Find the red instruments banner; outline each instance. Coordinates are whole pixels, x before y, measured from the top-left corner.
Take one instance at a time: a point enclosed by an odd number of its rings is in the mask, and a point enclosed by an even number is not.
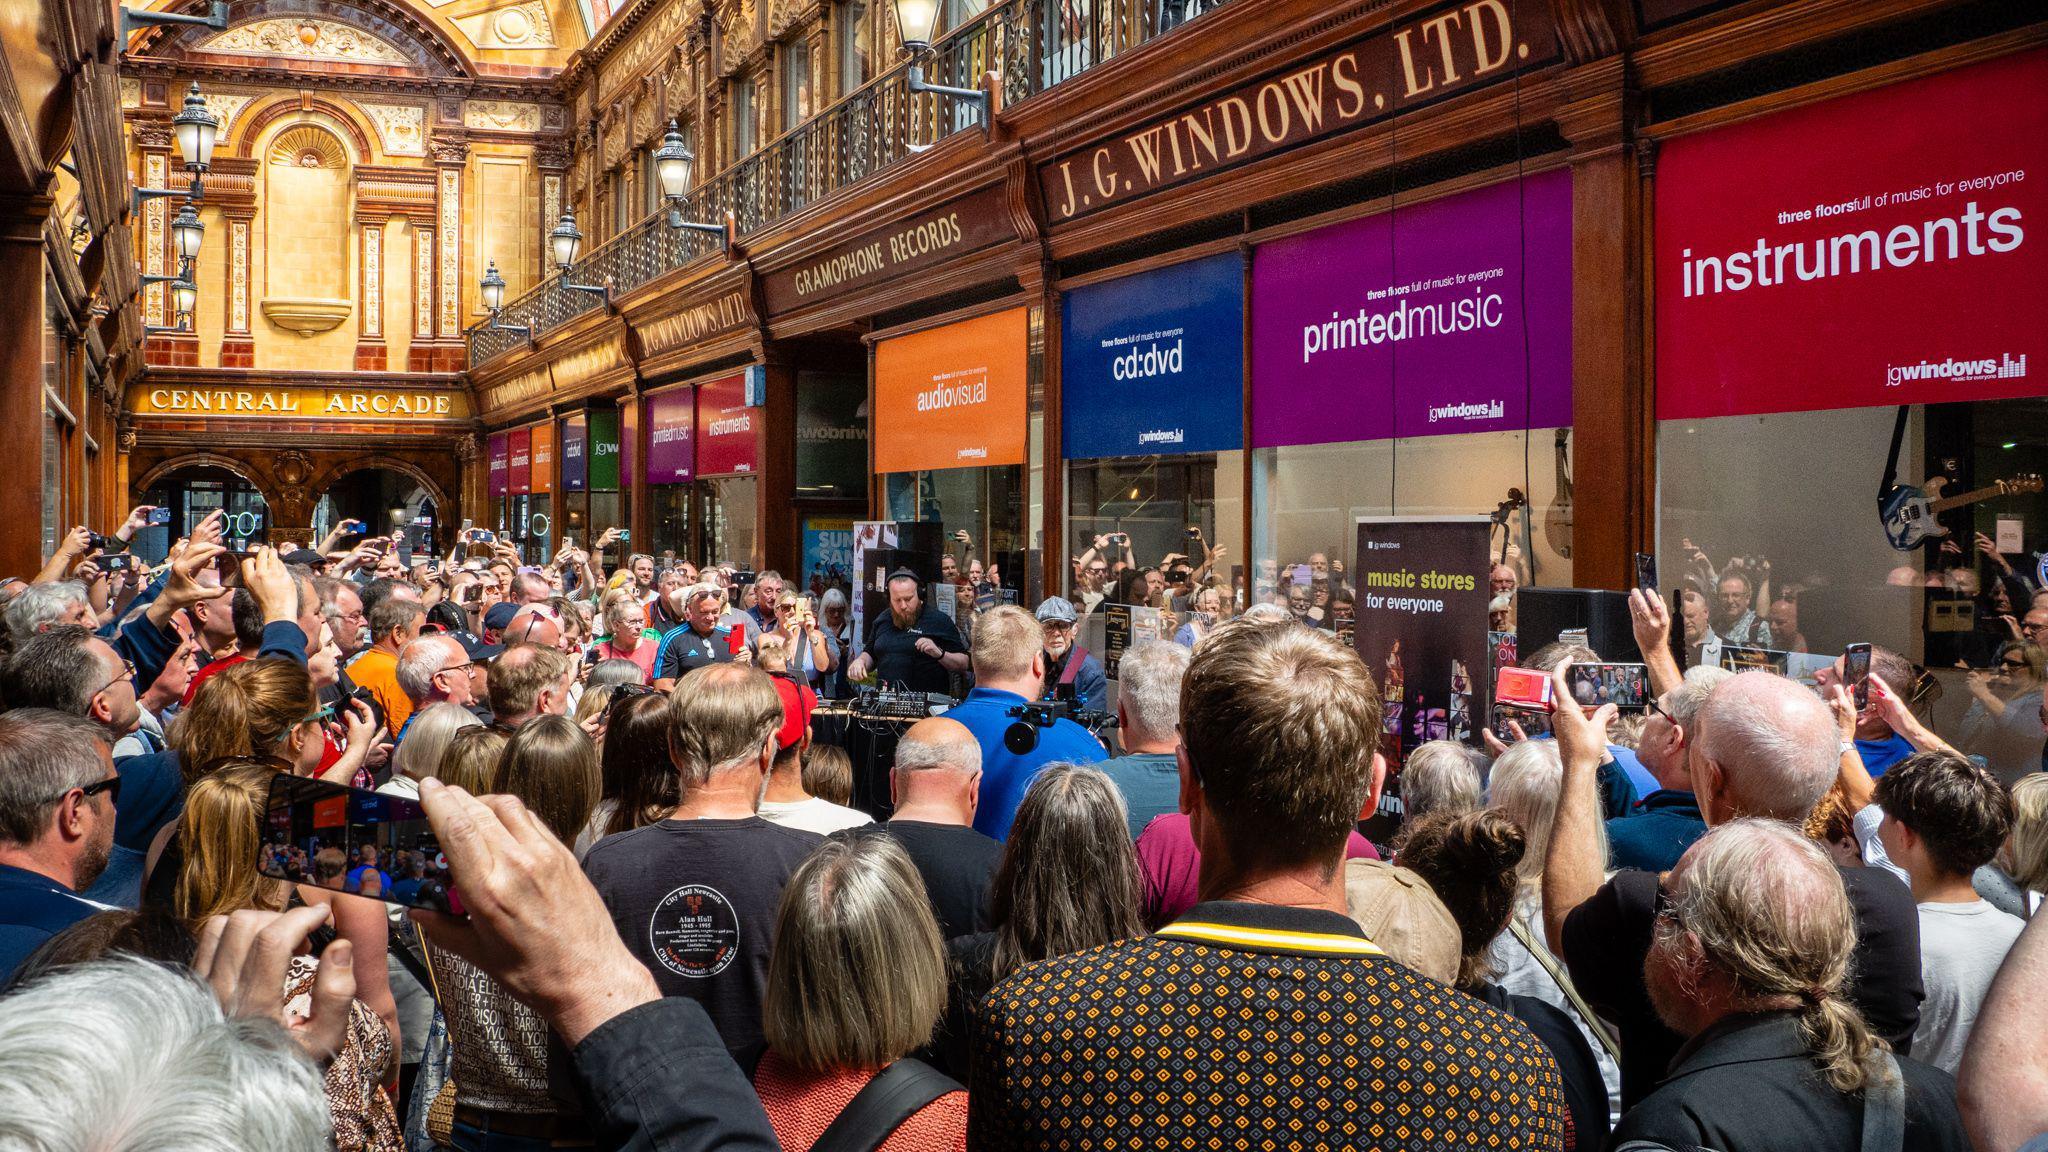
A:
[[[1670,140],[1659,153],[1656,176],[1656,332],[1658,417],[1664,419],[2010,398],[2048,392],[2048,208],[2048,50],[2032,52],[1772,115],[1728,128]]]

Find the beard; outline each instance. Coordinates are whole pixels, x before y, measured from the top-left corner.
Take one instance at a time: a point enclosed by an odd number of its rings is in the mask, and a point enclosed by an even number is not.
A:
[[[111,815],[104,825],[104,834],[96,837],[83,846],[74,866],[75,890],[82,892],[90,887],[103,873],[110,859],[114,828]]]
[[[1672,964],[1664,958],[1654,940],[1644,962],[1645,987],[1654,1010],[1659,1020],[1674,1031],[1688,1037],[1692,1035],[1688,1007],[1695,997],[1683,986]]]

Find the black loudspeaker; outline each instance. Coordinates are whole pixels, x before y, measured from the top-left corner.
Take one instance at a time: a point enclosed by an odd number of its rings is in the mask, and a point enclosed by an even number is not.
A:
[[[940,557],[947,551],[948,540],[943,525],[935,522],[898,522],[896,551],[904,557],[900,566],[909,568],[918,574],[922,583],[928,584],[939,580]]]
[[[1556,641],[1565,630],[1584,629],[1589,646],[1607,663],[1636,663],[1643,660],[1633,635],[1626,593],[1603,590],[1540,588],[1525,587],[1517,590],[1515,614],[1519,659],[1525,663],[1540,648]]]
[[[940,567],[937,555],[899,547],[891,549],[869,549],[865,554],[869,580],[872,580],[874,571],[879,568],[886,574],[892,574],[899,570],[907,570],[916,575],[921,587],[936,582],[939,578]]]

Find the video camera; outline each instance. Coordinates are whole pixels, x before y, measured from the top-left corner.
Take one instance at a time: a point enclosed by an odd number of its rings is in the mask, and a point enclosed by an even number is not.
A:
[[[1003,739],[1006,749],[1017,755],[1028,755],[1038,744],[1040,730],[1049,728],[1062,719],[1072,720],[1098,737],[1102,730],[1116,725],[1115,715],[1107,712],[1080,709],[1071,695],[1035,701],[1008,710],[1007,715],[1018,719],[1005,730]]]

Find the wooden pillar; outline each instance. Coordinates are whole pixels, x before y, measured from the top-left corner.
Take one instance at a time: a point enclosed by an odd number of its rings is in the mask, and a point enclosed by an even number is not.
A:
[[[1621,590],[1632,586],[1631,553],[1652,550],[1654,538],[1654,416],[1645,374],[1644,246],[1648,224],[1643,207],[1638,151],[1630,127],[1632,100],[1622,59],[1615,57],[1582,66],[1566,78],[1573,98],[1557,112],[1558,127],[1570,144],[1573,181],[1573,521],[1573,584],[1579,587]]]
[[[42,529],[44,397],[43,356],[45,294],[44,225],[53,205],[49,197],[0,198],[0,282],[9,285],[10,323],[0,324],[0,457],[7,461],[11,482],[0,485],[0,574],[31,577],[43,562]]]
[[[796,507],[796,419],[797,401],[796,368],[773,349],[763,359],[767,393],[761,411],[756,512],[757,536],[764,566],[787,574],[793,587],[801,581],[800,519]]]

